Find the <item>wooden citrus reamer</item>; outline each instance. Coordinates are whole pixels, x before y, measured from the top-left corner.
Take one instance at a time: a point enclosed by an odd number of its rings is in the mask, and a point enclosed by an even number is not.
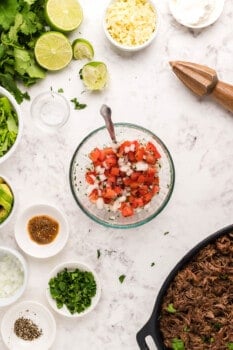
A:
[[[218,80],[217,74],[215,70],[206,66],[193,63],[189,62],[177,61],[171,61],[170,64],[174,72],[181,81],[193,92],[200,97],[208,95],[212,97],[219,103],[229,111],[233,112],[233,85],[223,82]]]

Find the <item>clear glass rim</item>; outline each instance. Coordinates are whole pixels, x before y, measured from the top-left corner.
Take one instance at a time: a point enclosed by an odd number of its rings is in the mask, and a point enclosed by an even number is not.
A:
[[[165,207],[169,201],[173,192],[175,181],[175,169],[173,160],[169,151],[167,147],[159,137],[149,130],[141,126],[135,124],[129,123],[114,123],[114,127],[128,127],[134,129],[138,129],[147,133],[153,137],[161,146],[164,150],[167,155],[170,167],[171,181],[168,193],[163,203],[155,212],[144,219],[140,221],[134,223],[124,224],[119,224],[111,222],[107,222],[90,213],[80,201],[77,197],[73,188],[72,183],[72,173],[74,164],[74,160],[77,154],[80,149],[93,135],[102,130],[106,129],[105,125],[99,128],[98,128],[89,133],[80,143],[75,150],[70,162],[69,177],[69,182],[71,191],[74,198],[76,202],[82,211],[90,218],[96,222],[106,227],[123,229],[134,228],[138,227],[150,221],[158,215]]]

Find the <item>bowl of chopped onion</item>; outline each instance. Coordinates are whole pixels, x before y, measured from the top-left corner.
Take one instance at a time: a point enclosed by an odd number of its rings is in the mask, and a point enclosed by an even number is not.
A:
[[[8,306],[13,303],[21,297],[26,288],[28,277],[28,270],[26,262],[22,255],[13,249],[2,246],[0,246],[0,307]]]
[[[151,44],[157,34],[159,26],[159,16],[157,6],[150,0],[112,0],[107,7],[104,14],[103,25],[105,35],[112,45],[121,50],[127,52],[135,52],[143,49]]]
[[[85,137],[75,151],[70,164],[69,178],[71,190],[75,200],[84,213],[97,222],[107,227],[120,228],[127,228],[136,227],[150,221],[162,211],[168,202],[173,191],[175,175],[174,165],[170,154],[164,143],[154,134],[150,131],[140,126],[127,123],[114,123],[117,144],[113,144],[110,140],[106,126],[95,130]],[[103,140],[109,140],[105,144]]]

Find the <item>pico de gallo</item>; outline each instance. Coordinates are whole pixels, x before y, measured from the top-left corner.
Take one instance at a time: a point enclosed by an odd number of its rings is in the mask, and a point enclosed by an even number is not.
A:
[[[120,211],[124,217],[132,216],[136,212],[148,205],[154,196],[159,193],[159,161],[161,156],[156,147],[151,141],[144,144],[134,141],[125,141],[119,144],[101,149],[96,147],[90,152],[89,157],[92,163],[90,167],[86,170],[85,178],[88,185],[88,194],[90,201],[96,204],[97,208],[101,209],[105,207],[114,212]]]

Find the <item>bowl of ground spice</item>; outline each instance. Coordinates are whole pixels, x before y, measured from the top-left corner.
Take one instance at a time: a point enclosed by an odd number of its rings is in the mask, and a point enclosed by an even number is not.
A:
[[[153,339],[159,350],[233,350],[233,321],[232,323],[233,312],[233,224],[215,233],[205,239],[184,256],[167,277],[158,294],[151,317],[144,327],[137,334],[137,339],[140,349],[147,349],[146,338],[150,335]]]
[[[49,349],[52,345],[55,339],[56,333],[56,324],[53,316],[47,308],[38,302],[32,301],[24,301],[13,306],[9,309],[7,311],[3,317],[1,325],[1,330],[2,338],[7,348],[9,349],[26,350],[24,349],[42,350]]]
[[[45,204],[36,204],[24,210],[19,216],[16,221],[15,230],[15,238],[20,248],[27,254],[36,258],[47,258],[58,254],[64,247],[68,238],[69,230],[67,221],[63,213],[57,208],[51,205]]]

